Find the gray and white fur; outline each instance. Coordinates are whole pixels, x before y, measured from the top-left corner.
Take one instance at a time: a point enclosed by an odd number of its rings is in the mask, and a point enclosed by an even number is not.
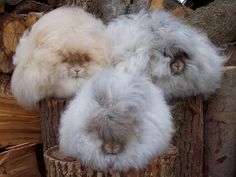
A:
[[[105,70],[98,73],[85,83],[75,98],[71,102],[62,116],[59,132],[59,142],[60,150],[67,155],[77,158],[85,165],[89,165],[98,170],[107,170],[110,168],[120,171],[126,171],[131,168],[138,169],[142,168],[150,162],[154,158],[167,150],[171,140],[174,130],[169,106],[166,103],[162,91],[145,78],[132,75],[123,72],[111,70]]]
[[[219,51],[209,40],[206,35],[185,24],[180,20],[176,18],[164,11],[158,11],[154,12],[141,12],[137,14],[121,16],[108,24],[107,29],[107,34],[109,42],[110,60],[117,69],[137,75],[145,75],[152,79],[153,82],[164,91],[164,93],[167,98],[176,97],[182,97],[195,95],[199,94],[208,95],[214,92],[219,87],[223,72],[223,65],[226,60],[224,56],[221,55]]]

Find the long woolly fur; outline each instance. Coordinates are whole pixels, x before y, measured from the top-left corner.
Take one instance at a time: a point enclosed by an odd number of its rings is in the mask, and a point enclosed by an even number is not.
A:
[[[109,62],[107,54],[107,43],[105,35],[105,27],[102,22],[78,7],[61,7],[50,12],[43,16],[32,26],[31,30],[26,31],[20,41],[13,59],[16,66],[12,79],[11,86],[12,92],[19,104],[27,108],[33,108],[39,100],[49,96],[64,97],[70,97],[74,95],[83,82],[99,69],[107,65]],[[84,77],[76,79],[68,77],[68,74],[65,68],[61,67],[61,62],[64,56],[68,56],[79,53],[82,54],[86,53],[90,56],[92,60],[87,66],[87,73]]]
[[[142,168],[152,160],[152,159],[161,154],[168,148],[174,130],[172,122],[172,118],[169,107],[164,100],[164,96],[161,90],[155,86],[147,79],[143,77],[139,77],[118,71],[110,70],[103,70],[105,71],[100,71],[87,82],[83,86],[77,95],[70,103],[68,107],[62,115],[59,132],[59,144],[60,150],[66,154],[79,159],[84,165],[88,165],[98,170],[107,170],[110,168],[120,171],[126,171],[131,168],[136,169]],[[138,125],[134,130],[130,139],[126,145],[124,151],[117,155],[105,155],[101,150],[102,143],[100,139],[95,137],[87,131],[89,121],[95,117],[100,117],[113,112],[120,113],[130,110],[129,108],[132,108],[132,115],[135,115]],[[127,116],[122,119],[130,118]],[[107,107],[103,105],[109,105]]]
[[[110,60],[117,69],[138,75],[146,75],[151,78],[156,85],[163,89],[164,93],[167,98],[176,97],[182,97],[200,94],[206,95],[206,96],[214,92],[219,87],[223,72],[223,66],[226,60],[226,57],[221,55],[221,51],[211,43],[205,34],[189,26],[180,20],[174,17],[165,11],[147,12],[143,11],[137,14],[121,16],[109,23],[107,27],[107,34],[109,41]],[[171,58],[164,56],[164,52],[167,52],[171,57],[180,50],[183,51],[189,56],[189,60],[186,60],[186,66],[185,71],[181,74],[173,75],[170,68]]]

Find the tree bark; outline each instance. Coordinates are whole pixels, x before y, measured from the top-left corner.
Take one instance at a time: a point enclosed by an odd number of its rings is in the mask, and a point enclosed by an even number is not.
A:
[[[224,50],[225,48],[225,53],[228,57],[229,55],[229,58],[225,65],[226,66],[236,66],[236,40],[235,42],[226,44],[221,46]]]
[[[205,127],[204,140],[205,144],[204,163],[204,176],[206,177],[210,176],[215,177],[235,177],[236,173],[236,130],[236,121],[235,117],[236,113],[236,76],[236,66],[232,67],[226,67],[224,79],[221,87],[212,98],[208,100],[207,104],[207,108],[205,114]]]
[[[45,150],[49,148],[58,144],[58,132],[60,120],[61,113],[63,112],[66,106],[68,101],[67,101],[63,99],[47,98],[49,99],[45,99],[39,102],[39,111],[41,119],[41,128],[43,145],[43,149]]]
[[[117,172],[113,170],[112,169],[106,172],[100,171],[96,171],[90,167],[86,167],[81,164],[80,162],[66,156],[59,152],[57,146],[56,146],[49,149],[44,153],[44,157],[47,171],[47,177],[74,177],[78,176],[89,177],[100,177],[104,176],[109,177],[176,177],[176,176],[173,170],[175,162],[175,160],[177,152],[176,147],[172,146],[167,153],[154,160],[144,169],[139,171],[135,170],[131,170],[125,173],[123,172]]]
[[[66,5],[69,6],[78,6],[82,8],[86,11],[93,14],[98,17],[101,17],[102,15],[101,9],[99,8],[99,4],[97,0],[48,0],[51,6],[54,8]]]
[[[27,14],[31,12],[46,12],[50,10],[52,10],[52,9],[48,4],[42,3],[35,1],[29,0],[31,1],[23,1],[16,6],[14,12],[15,13],[23,14]]]
[[[139,12],[142,9],[149,9],[151,2],[151,0],[98,0],[99,8],[100,8],[102,12],[102,16],[101,17],[105,23],[109,22],[110,21],[114,18],[120,15],[126,14]]]
[[[199,8],[191,13],[186,18],[187,23],[188,23],[199,28],[204,31],[208,34],[208,36],[213,43],[217,45],[224,44],[230,42],[231,42],[236,39],[236,1],[234,0],[216,0],[206,6]]]
[[[49,0],[49,4],[50,3],[52,7],[59,7],[64,5],[79,6],[83,8],[85,10],[95,15],[100,18],[105,22],[107,22],[116,17],[124,14],[137,12],[144,8],[147,9],[150,7],[151,0],[101,0]]]
[[[203,153],[203,101],[201,97],[197,96],[198,97],[189,98],[180,100],[180,99],[172,101],[171,105],[175,106],[174,107],[173,112],[173,116],[175,121],[176,127],[176,132],[173,144],[177,147],[179,152],[176,160],[175,167],[176,176],[181,177],[202,177]]]

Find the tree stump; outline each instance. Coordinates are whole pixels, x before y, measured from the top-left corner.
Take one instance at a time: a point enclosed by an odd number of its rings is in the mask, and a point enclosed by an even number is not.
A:
[[[212,42],[216,45],[224,44],[230,42],[231,42],[236,39],[236,1],[234,0],[214,0],[213,2],[206,6],[197,9],[191,12],[186,18],[186,22],[203,30],[208,34],[208,36]]]
[[[203,155],[203,150],[204,146],[203,141],[203,101],[202,97],[198,96],[192,98],[173,100],[170,104],[174,106],[173,112],[173,116],[175,121],[176,131],[173,144],[178,148],[178,154],[175,165],[176,177],[202,177]]]
[[[174,169],[175,159],[176,159],[177,149],[173,146],[171,146],[167,153],[157,158],[150,163],[147,167],[142,170],[138,171],[139,170],[130,170],[127,172],[118,172],[111,170],[105,172],[101,171],[97,171],[93,169],[90,167],[86,167],[82,165],[79,161],[75,161],[75,160],[64,155],[60,152],[59,151],[57,146],[50,148],[44,153],[44,155],[45,163],[47,171],[47,177],[81,177],[79,176],[88,177],[143,177],[176,177],[176,176],[173,169]]]
[[[204,135],[205,139],[204,168],[204,176],[206,177],[210,176],[215,177],[235,177],[236,173],[236,151],[235,147],[236,143],[236,121],[235,117],[236,113],[236,66],[232,66],[230,67],[226,67],[225,72],[224,79],[221,87],[211,99],[209,99],[206,105],[207,107],[205,114],[205,131]]]
[[[45,150],[49,148],[58,144],[58,132],[60,120],[60,116],[61,114],[64,110],[68,102],[68,101],[64,99],[48,98],[49,99],[45,99],[39,102],[39,111],[41,119],[41,128],[43,145],[43,149]]]
[[[179,152],[176,158],[175,167],[176,176],[181,177],[202,177],[203,153],[203,99],[199,96],[195,97],[186,99],[172,101],[170,105],[174,105],[173,116],[176,123],[176,135],[174,139],[174,144],[177,148]],[[39,108],[41,118],[42,122],[42,135],[44,150],[48,149],[48,148],[58,144],[57,142],[58,134],[59,122],[61,113],[65,108],[65,107],[68,102],[67,100],[51,98],[40,101]]]

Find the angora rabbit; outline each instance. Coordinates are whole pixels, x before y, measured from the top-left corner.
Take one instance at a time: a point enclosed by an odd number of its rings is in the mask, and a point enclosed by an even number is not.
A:
[[[148,75],[156,85],[163,89],[164,93],[167,98],[174,97],[190,96],[200,94],[208,95],[215,91],[220,86],[220,82],[223,72],[223,67],[225,60],[224,56],[220,55],[218,50],[208,39],[205,34],[200,33],[193,28],[185,24],[168,13],[163,11],[151,12],[142,12],[132,15],[125,15],[117,18],[107,26],[107,34],[109,39],[110,53],[110,57],[113,64],[117,69],[138,75]]]
[[[31,30],[25,32],[18,45],[16,51],[14,58],[14,63],[16,66],[12,79],[11,89],[19,104],[25,107],[32,108],[39,100],[49,96],[62,97],[70,97],[74,95],[83,82],[92,76],[97,70],[109,64],[107,52],[107,43],[105,35],[105,27],[101,21],[95,18],[81,9],[76,7],[63,7],[52,11],[42,17],[32,26]]]
[[[168,148],[173,132],[174,132],[170,110],[164,99],[162,91],[145,78],[135,76],[125,73],[110,70],[106,70],[98,73],[82,87],[80,91],[74,99],[69,105],[67,109],[62,116],[59,132],[59,146],[61,151],[68,155],[81,160],[84,165],[88,165],[99,170],[106,170],[110,168],[120,171],[125,171],[131,168],[137,169],[142,168],[158,155],[162,153]]]

